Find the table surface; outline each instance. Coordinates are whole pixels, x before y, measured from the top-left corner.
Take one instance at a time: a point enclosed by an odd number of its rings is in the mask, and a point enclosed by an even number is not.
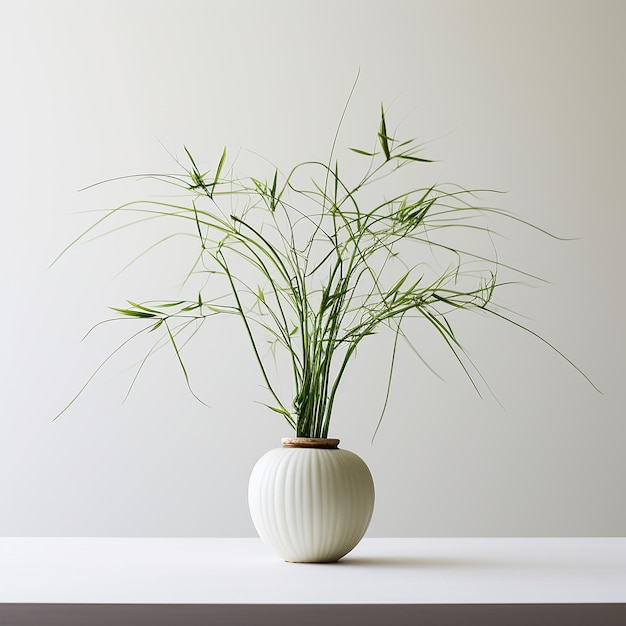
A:
[[[258,539],[191,538],[0,538],[0,603],[211,604],[477,604],[626,603],[626,538],[447,538],[365,539],[348,555],[336,564],[296,564],[283,562]]]

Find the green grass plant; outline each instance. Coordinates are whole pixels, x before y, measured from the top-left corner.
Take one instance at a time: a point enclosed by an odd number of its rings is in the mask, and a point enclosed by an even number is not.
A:
[[[389,132],[387,114],[381,106],[378,126],[371,135],[371,147],[356,146],[345,155],[362,167],[359,175],[345,175],[335,154],[338,128],[328,160],[301,162],[285,173],[276,168],[267,176],[238,176],[225,148],[211,171],[202,170],[195,155],[185,148],[186,162],[176,174],[149,175],[177,198],[133,201],[108,211],[73,243],[106,228],[114,216],[126,215],[125,227],[155,220],[168,220],[172,230],[140,254],[151,252],[174,235],[187,235],[195,252],[192,267],[183,268],[187,284],[192,277],[202,279],[202,288],[189,299],[132,301],[113,309],[119,317],[143,323],[141,332],[162,333],[142,363],[165,341],[172,346],[188,384],[185,346],[196,337],[200,327],[216,315],[238,316],[268,393],[265,406],[282,416],[299,437],[327,437],[335,401],[348,367],[363,340],[387,329],[392,354],[381,418],[386,406],[399,342],[404,340],[419,357],[412,317],[427,321],[478,390],[480,379],[454,331],[450,317],[460,311],[478,311],[509,322],[535,335],[493,303],[494,293],[505,283],[498,278],[503,269],[516,271],[498,261],[490,219],[521,220],[501,210],[477,205],[477,193],[454,185],[416,184],[405,181],[423,180],[430,163],[414,140],[399,140]],[[277,354],[284,355],[280,363],[291,372],[291,390],[286,394],[277,381],[286,371],[273,365]]]

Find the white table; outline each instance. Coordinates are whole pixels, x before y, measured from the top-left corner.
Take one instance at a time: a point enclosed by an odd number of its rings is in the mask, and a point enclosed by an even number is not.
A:
[[[174,624],[312,624],[466,624],[569,623],[626,624],[626,538],[366,539],[337,564],[285,564],[257,539],[87,538],[0,538],[0,625],[45,624],[69,626],[76,624]]]

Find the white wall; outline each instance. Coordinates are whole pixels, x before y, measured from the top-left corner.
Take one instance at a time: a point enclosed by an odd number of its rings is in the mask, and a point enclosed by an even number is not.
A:
[[[122,336],[119,326],[104,328],[81,343],[82,334],[126,298],[158,296],[160,283],[173,284],[168,259],[116,277],[138,243],[123,235],[79,246],[48,271],[46,266],[93,217],[74,213],[127,200],[135,188],[114,185],[78,194],[77,189],[110,176],[173,169],[167,150],[180,154],[184,143],[212,164],[224,146],[256,150],[283,166],[326,153],[342,106],[359,67],[361,75],[346,127],[346,141],[372,131],[380,101],[387,102],[408,133],[430,143],[434,179],[507,190],[498,205],[575,241],[560,244],[523,230],[501,244],[502,256],[552,281],[538,288],[510,292],[508,304],[584,369],[603,391],[601,395],[543,345],[503,325],[472,318],[457,320],[469,350],[501,402],[478,398],[448,358],[436,358],[446,382],[437,380],[407,354],[402,354],[389,411],[373,446],[370,440],[382,398],[375,363],[388,353],[376,341],[355,365],[335,415],[334,434],[368,461],[377,485],[377,510],[369,533],[374,536],[517,535],[622,535],[626,532],[624,382],[624,220],[622,179],[625,162],[624,3],[617,1],[314,1],[219,2],[190,0],[80,2],[42,1],[3,2],[0,6],[0,263],[2,345],[0,355],[0,535],[106,535],[243,536],[253,534],[246,503],[247,476],[256,459],[288,433],[279,418],[253,402],[265,398],[243,339],[234,327],[219,326],[194,365],[194,383],[213,408],[207,409],[189,397],[174,359],[165,354],[146,370],[128,401],[121,403],[139,352],[129,349],[108,365],[69,412],[53,423],[52,419]]]

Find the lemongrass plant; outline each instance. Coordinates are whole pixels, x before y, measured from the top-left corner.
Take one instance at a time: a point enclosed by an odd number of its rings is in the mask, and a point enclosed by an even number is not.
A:
[[[122,318],[133,318],[145,324],[145,332],[160,331],[173,348],[189,385],[183,349],[201,325],[215,315],[235,315],[241,320],[269,396],[265,406],[282,415],[298,437],[327,437],[336,397],[349,364],[362,341],[385,328],[390,330],[392,356],[381,417],[387,402],[398,340],[406,341],[419,354],[413,338],[405,330],[408,319],[418,317],[430,324],[476,386],[476,373],[450,323],[450,313],[475,309],[502,318],[532,333],[492,304],[500,268],[485,215],[516,219],[503,211],[475,205],[475,193],[452,185],[419,185],[396,189],[395,179],[412,167],[420,176],[429,162],[415,142],[396,139],[388,132],[385,111],[381,108],[379,127],[372,137],[374,149],[349,148],[363,164],[362,174],[351,182],[344,177],[335,156],[336,136],[328,161],[302,162],[284,174],[276,168],[268,178],[238,177],[228,163],[225,149],[213,171],[202,171],[193,155],[185,148],[188,163],[182,174],[151,176],[158,181],[184,195],[188,201],[145,200],[130,202],[110,211],[86,232],[101,226],[114,215],[127,213],[130,226],[154,218],[172,221],[176,233],[192,234],[197,256],[186,276],[204,275],[205,285],[192,299],[127,303],[114,309]],[[278,387],[273,355],[280,350],[287,355],[292,377],[292,391],[286,398]],[[475,234],[483,235],[491,250],[465,248]]]

